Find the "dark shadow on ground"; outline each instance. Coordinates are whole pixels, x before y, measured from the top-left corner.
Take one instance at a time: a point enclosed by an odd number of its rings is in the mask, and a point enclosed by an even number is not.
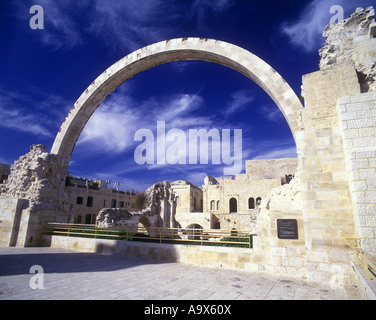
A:
[[[129,268],[140,265],[147,264],[154,264],[173,263],[170,261],[162,261],[150,260],[143,258],[137,258],[118,255],[108,255],[93,253],[85,253],[47,248],[16,248],[0,247],[0,277],[5,276],[26,274],[30,274],[30,268],[34,265],[40,265],[43,269],[44,273],[101,272],[111,271]]]

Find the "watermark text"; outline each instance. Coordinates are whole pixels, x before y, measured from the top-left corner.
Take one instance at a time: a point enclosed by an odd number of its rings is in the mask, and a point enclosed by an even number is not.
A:
[[[221,131],[215,128],[210,130],[202,129],[190,129],[186,132],[180,129],[173,128],[166,133],[166,125],[164,121],[157,121],[156,138],[152,130],[148,129],[140,129],[135,132],[134,141],[140,141],[134,152],[134,159],[136,163],[140,165],[147,164],[169,164],[173,165],[178,164],[209,164],[211,158],[211,164],[223,164],[227,165],[223,170],[224,175],[230,175],[239,174],[242,169],[242,130],[240,129],[223,129]]]

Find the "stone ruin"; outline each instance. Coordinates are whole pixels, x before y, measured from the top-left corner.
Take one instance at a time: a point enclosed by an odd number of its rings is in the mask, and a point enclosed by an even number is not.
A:
[[[98,215],[96,217],[96,226],[101,227],[108,227],[112,226],[123,225],[134,218],[134,216],[125,209],[121,208],[103,208],[103,209],[99,211]]]
[[[371,39],[376,37],[376,23],[374,22],[375,12],[371,6],[366,8],[358,8],[349,18],[337,23],[332,23],[328,24],[323,33],[323,37],[326,38],[326,42],[319,51],[321,59],[319,66],[321,70],[327,70],[343,63],[353,63],[356,69],[361,87],[361,92],[376,91],[376,62],[373,54],[369,54],[369,43]],[[376,49],[373,46],[374,53]]]
[[[2,197],[28,199],[30,208],[36,210],[58,210],[59,206],[59,201],[58,197],[61,186],[56,178],[56,157],[46,151],[46,147],[40,144],[35,144],[30,147],[30,151],[26,154],[20,157],[11,167],[11,171],[6,185],[1,185],[0,193]]]
[[[150,187],[144,192],[145,197],[143,206],[144,206],[143,211],[149,213],[153,215],[157,214],[160,215],[164,215],[165,208],[169,208],[170,204],[169,201],[173,201],[174,197],[172,192],[170,183],[168,181],[159,182],[154,184]]]
[[[133,226],[137,226],[142,217],[146,217],[149,225],[147,226],[156,227],[170,227],[172,222],[176,206],[174,200],[175,196],[168,181],[162,181],[154,184],[143,192],[136,195],[140,197],[140,203],[142,210],[129,212],[128,210],[121,208],[103,208],[98,214],[96,218],[96,225],[103,227],[113,227],[125,225]]]
[[[296,173],[289,183],[281,185],[281,186],[274,188],[269,192],[268,196],[264,198],[260,204],[254,211],[251,217],[251,232],[261,237],[269,228],[270,215],[272,210],[287,211],[294,211],[298,212],[302,210],[302,204],[301,181],[299,172],[297,171]]]

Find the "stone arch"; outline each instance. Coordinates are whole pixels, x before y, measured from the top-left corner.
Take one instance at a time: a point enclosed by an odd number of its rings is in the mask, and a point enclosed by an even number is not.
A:
[[[82,94],[69,112],[56,137],[50,153],[57,155],[62,169],[61,173],[65,174],[69,166],[70,158],[79,137],[88,120],[97,108],[105,99],[111,93],[124,82],[141,72],[158,65],[174,61],[189,60],[201,60],[220,64],[236,70],[256,82],[275,102],[283,114],[295,139],[296,132],[300,130],[299,123],[299,114],[303,108],[297,96],[287,83],[273,68],[260,58],[248,51],[235,45],[221,41],[203,38],[179,38],[163,41],[142,48],[126,56],[104,71]]]
[[[190,224],[185,228],[188,229],[203,229],[203,228],[200,224],[196,223],[192,223]]]
[[[142,226],[148,228],[146,227],[150,227],[150,222],[148,218],[149,217],[143,216],[139,219],[139,224],[142,224]]]
[[[200,240],[202,236],[202,231],[200,231],[204,229],[200,224],[194,223],[190,223],[186,228],[185,232],[187,233],[189,241],[190,240]],[[191,229],[192,229],[192,231],[188,230]]]
[[[149,220],[148,217],[144,216],[143,216],[139,219],[137,227],[138,231],[139,232],[149,234],[149,229],[151,225]]]

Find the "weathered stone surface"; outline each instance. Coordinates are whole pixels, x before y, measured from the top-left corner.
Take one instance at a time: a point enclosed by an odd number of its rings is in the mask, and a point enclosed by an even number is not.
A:
[[[277,210],[282,212],[291,211],[298,211],[302,210],[301,180],[298,172],[296,172],[293,179],[291,180],[289,184],[285,184],[275,188],[271,189],[269,193],[263,200],[260,204],[254,211],[252,215],[252,231],[257,234],[262,235],[266,235],[266,229],[270,228],[269,222],[271,210]]]
[[[58,182],[56,177],[58,168],[56,166],[56,156],[48,153],[44,145],[37,144],[30,147],[30,152],[20,157],[11,167],[11,172],[7,184],[3,188],[1,192],[2,197],[27,199],[30,200],[30,209],[37,209],[54,210],[58,208],[58,191],[61,187]]]
[[[153,215],[158,215],[160,218],[158,225],[160,227],[172,227],[172,221],[176,208],[176,204],[174,201],[175,197],[171,189],[171,185],[168,181],[165,181],[156,183],[147,189],[144,193],[145,196],[143,213],[147,213]]]
[[[204,181],[204,185],[214,185],[218,184],[218,181],[213,177],[209,175],[206,175]]]
[[[120,222],[122,220],[131,220],[134,216],[125,209],[119,208],[103,208],[98,214],[96,218],[96,225],[100,227],[103,227],[114,226]]]
[[[326,42],[319,51],[321,58],[319,66],[321,70],[326,70],[340,64],[347,63],[353,63],[357,71],[360,85],[363,92],[376,91],[376,39],[371,31],[375,24],[374,19],[376,14],[371,6],[366,8],[358,8],[349,18],[337,23],[332,23],[328,24],[323,33],[323,37],[327,39]]]

